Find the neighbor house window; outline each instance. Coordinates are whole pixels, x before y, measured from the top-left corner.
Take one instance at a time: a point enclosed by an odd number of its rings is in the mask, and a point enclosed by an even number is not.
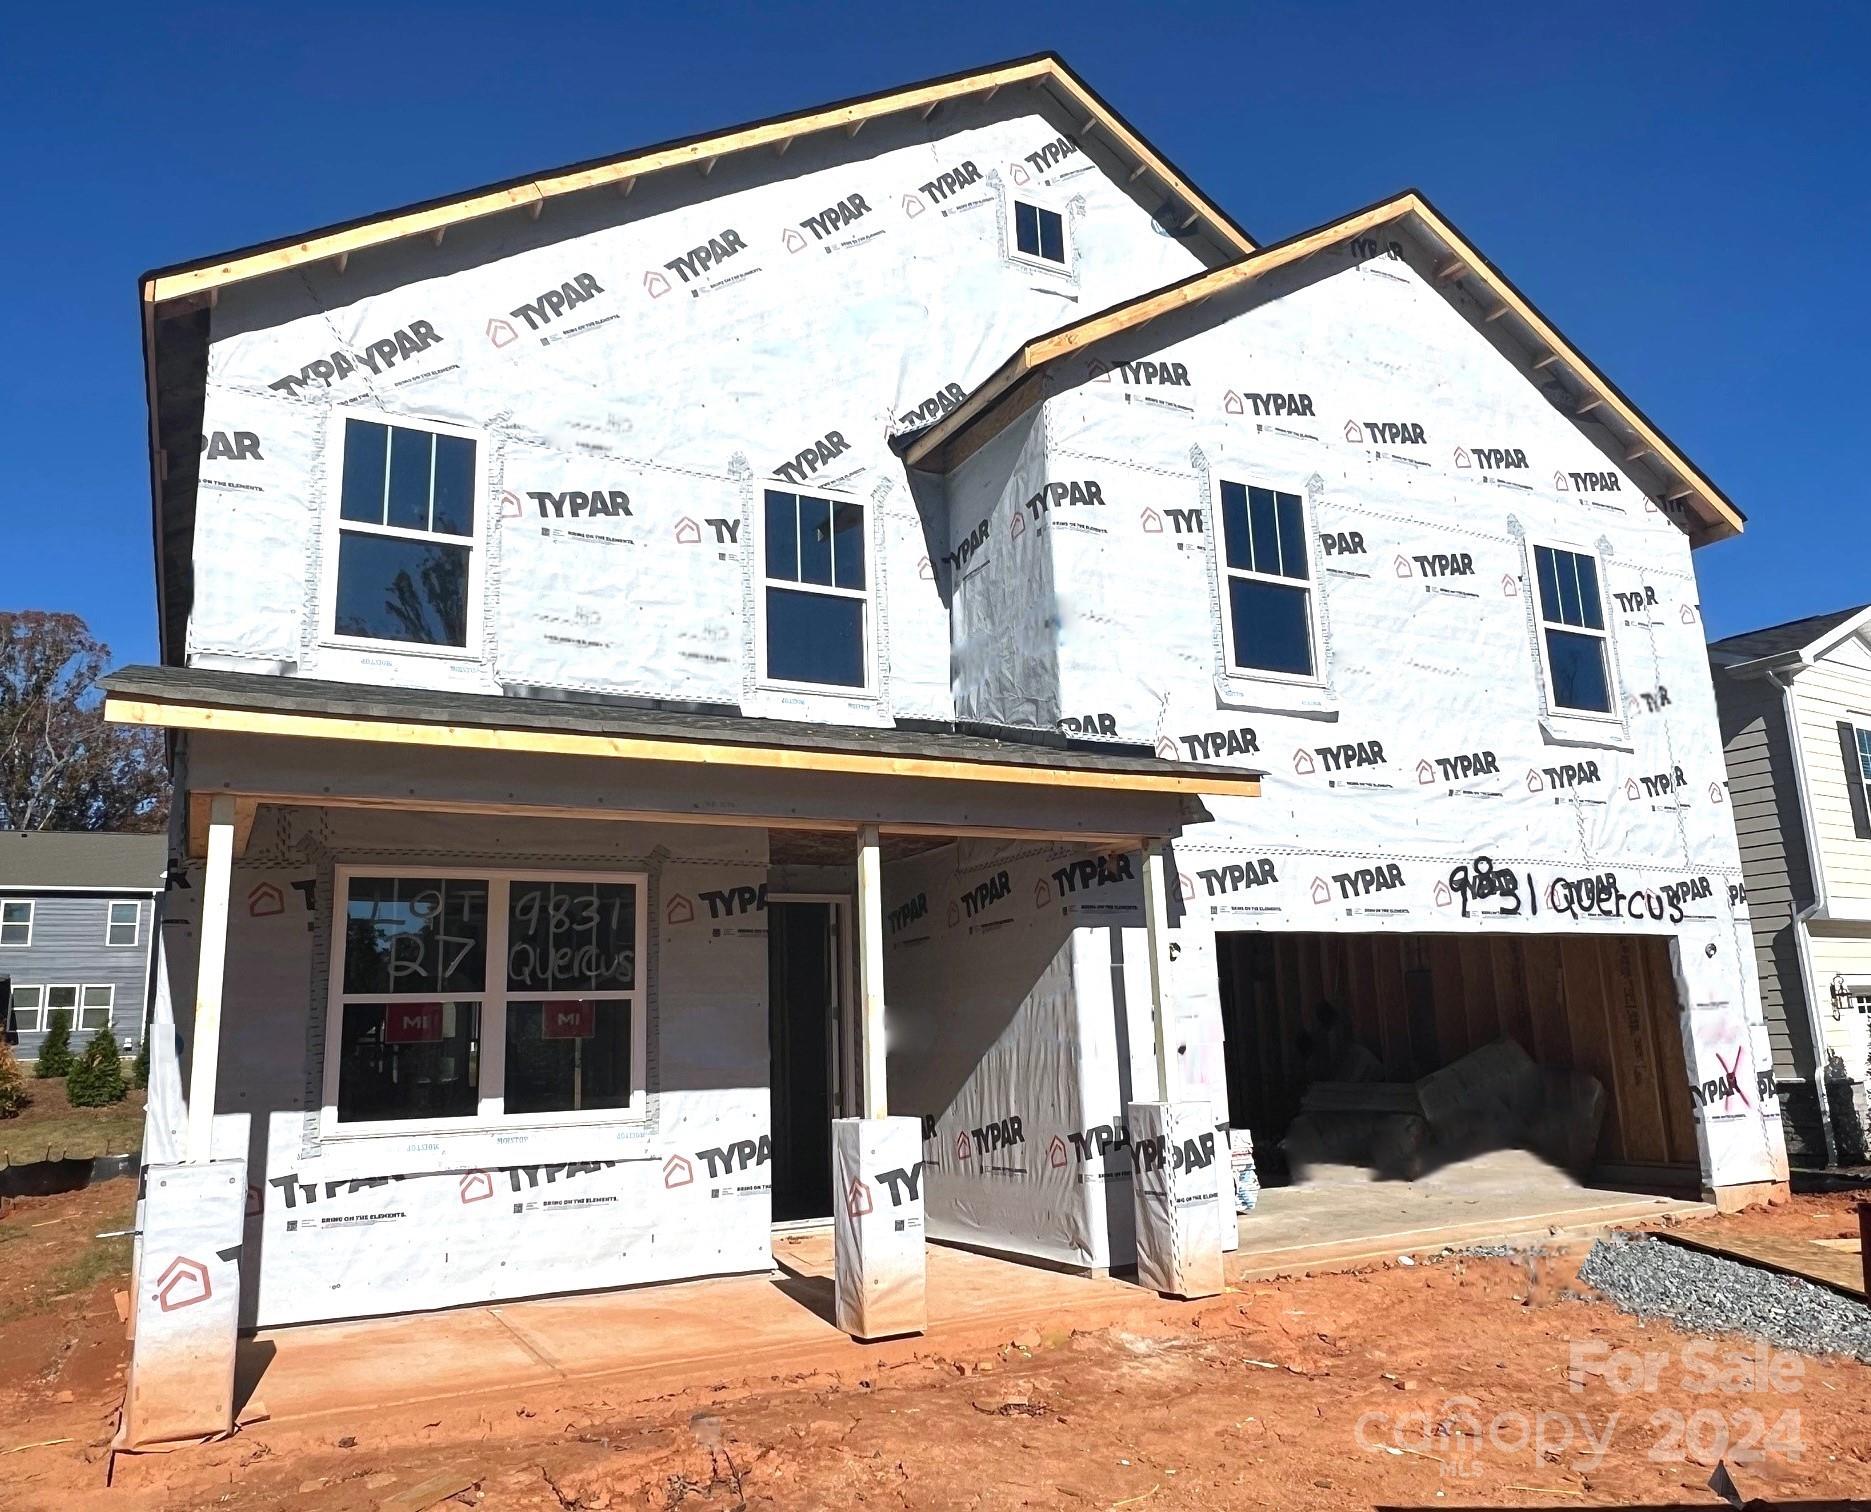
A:
[[[342,1126],[477,1119],[556,1121],[571,1117],[641,1118],[646,1098],[643,961],[646,926],[641,876],[348,871],[339,874],[343,921],[335,947],[332,1056],[325,1095],[329,1116]]]
[[[1016,249],[1023,256],[1062,266],[1066,264],[1064,221],[1060,213],[1019,200],[1014,200],[1014,228]]]
[[[344,420],[343,460],[333,629],[340,636],[445,647],[467,647],[476,499],[476,442],[464,436],[349,417]]]
[[[109,1029],[111,1020],[111,1012],[114,1000],[114,986],[110,984],[82,986],[79,1015],[79,1028],[85,1030]]]
[[[1562,711],[1609,715],[1612,706],[1608,640],[1600,593],[1598,564],[1592,555],[1556,547],[1534,546],[1544,664],[1552,706]]]
[[[114,947],[134,947],[138,942],[140,915],[140,904],[135,901],[120,901],[110,903],[108,911],[107,936],[107,945]]]
[[[1297,494],[1222,480],[1220,494],[1224,554],[1222,566],[1223,616],[1230,670],[1306,679],[1316,676],[1311,583],[1304,506]]]
[[[0,903],[0,946],[24,947],[30,945],[34,914],[34,902],[30,900],[9,900]]]
[[[45,988],[37,985],[27,986],[14,986],[11,991],[8,1031],[14,1035],[39,1032],[41,1026],[41,1015]]]
[[[766,676],[774,681],[861,689],[868,685],[868,586],[865,506],[858,502],[769,490],[765,497],[764,570],[764,632]]]
[[[43,1028],[50,1030],[56,1022],[62,1021],[69,1030],[75,1026],[81,988],[75,985],[54,985],[46,988]]]

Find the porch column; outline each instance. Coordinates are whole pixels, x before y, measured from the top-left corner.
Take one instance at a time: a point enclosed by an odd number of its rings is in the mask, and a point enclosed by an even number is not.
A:
[[[887,1116],[883,911],[879,826],[863,823],[858,831],[857,922],[863,1117],[833,1120],[835,1311],[837,1325],[857,1339],[871,1339],[922,1332],[926,1319],[922,1132],[919,1118]]]
[[[218,794],[211,799],[200,929],[195,1010],[190,1040],[190,1072],[186,1158],[189,1163],[204,1163],[211,1159],[234,841],[235,798]]]
[[[1163,839],[1145,840],[1142,878],[1158,1095],[1158,1101],[1132,1103],[1126,1111],[1132,1154],[1138,1281],[1144,1286],[1170,1296],[1190,1298],[1216,1295],[1223,1287],[1223,1212],[1217,1173],[1218,1150],[1211,1106],[1207,1101],[1172,1100],[1168,1045],[1171,1008],[1168,986],[1169,916]]]
[[[239,1268],[247,1199],[246,1155],[215,1161],[212,1144],[236,813],[235,798],[219,794],[210,800],[206,868],[203,882],[195,1010],[189,1045],[190,1077],[183,1161],[178,1164],[151,1163],[144,1168],[141,1219],[134,1263],[132,1353],[118,1447],[138,1447],[204,1438],[228,1432],[232,1425],[240,1289]]]

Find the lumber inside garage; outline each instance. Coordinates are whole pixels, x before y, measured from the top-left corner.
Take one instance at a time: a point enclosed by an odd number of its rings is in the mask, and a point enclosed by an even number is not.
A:
[[[1299,1109],[1306,1086],[1320,1074],[1314,1055],[1323,1017],[1343,1020],[1350,1037],[1379,1060],[1388,1079],[1413,1081],[1502,1036],[1513,1037],[1540,1064],[1586,1070],[1606,1091],[1606,1113],[1596,1157],[1600,1165],[1694,1167],[1698,1156],[1693,1116],[1683,1091],[1683,1054],[1668,940],[1637,936],[1533,935],[1495,936],[1368,933],[1228,932],[1217,937],[1225,1030],[1231,1123],[1254,1129],[1257,1145],[1277,1141]]]

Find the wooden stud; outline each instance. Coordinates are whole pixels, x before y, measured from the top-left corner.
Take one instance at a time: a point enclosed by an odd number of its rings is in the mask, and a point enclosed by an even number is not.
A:
[[[854,139],[864,127],[867,118],[858,118],[849,123],[846,128],[847,137]]]
[[[1127,182],[1134,182],[1147,171],[1147,164],[1143,162],[1138,162],[1127,177]]]
[[[1533,368],[1537,371],[1543,371],[1560,361],[1560,355],[1555,352],[1549,352],[1534,361]]]
[[[429,234],[433,246],[439,249],[442,245],[448,228],[446,225],[438,225]]]
[[[339,253],[334,260],[335,271],[341,276],[345,274],[348,268],[350,254],[348,250]]]
[[[1626,450],[1623,460],[1627,463],[1634,463],[1648,456],[1654,455],[1653,449],[1646,445],[1639,444]]]
[[[772,149],[776,157],[783,157],[797,138],[788,135],[775,143]]]
[[[533,201],[528,207],[527,211],[529,219],[535,222],[539,220],[543,210],[545,201],[543,199]]]
[[[1483,320],[1487,323],[1494,323],[1509,313],[1509,307],[1502,303],[1486,313]]]
[[[705,179],[711,175],[719,159],[718,155],[708,157],[699,167],[700,174]]]
[[[637,183],[637,176],[633,175],[621,181],[617,186],[617,192],[622,197],[627,198],[632,194]]]
[[[1081,136],[1090,134],[1098,122],[1096,115],[1088,115],[1081,126],[1079,133]]]
[[[1111,771],[931,757],[885,756],[851,752],[788,749],[663,738],[345,718],[340,715],[227,709],[114,695],[106,698],[106,717],[114,722],[167,728],[297,736],[305,738],[537,754],[578,755],[692,765],[893,777],[910,777],[1087,790],[1258,797],[1259,778],[1224,775],[1210,768],[1201,775]]]
[[[1191,210],[1189,214],[1181,221],[1179,229],[1186,230],[1193,226],[1196,221],[1199,217],[1198,212]]]
[[[168,449],[159,448],[156,453],[156,468],[159,478],[166,482],[169,475]]]
[[[921,119],[926,122],[935,114],[943,102],[939,100],[933,100],[921,111]]]
[[[1469,270],[1467,263],[1459,259],[1455,259],[1434,271],[1434,280],[1440,284],[1456,281],[1468,274]]]
[[[1589,398],[1574,411],[1575,416],[1582,417],[1604,406],[1606,401],[1603,397],[1595,395]]]
[[[978,102],[984,105],[992,101],[998,92],[1001,86],[996,82],[978,96]]]

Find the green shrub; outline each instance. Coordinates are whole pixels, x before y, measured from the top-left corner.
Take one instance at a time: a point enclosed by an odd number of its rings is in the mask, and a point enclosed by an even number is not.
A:
[[[127,1092],[120,1055],[110,1030],[98,1030],[68,1073],[66,1090],[69,1104],[82,1107],[102,1106],[124,1100]]]
[[[18,1116],[30,1101],[23,1073],[10,1045],[0,1038],[0,1120]]]
[[[150,1045],[147,1032],[145,1032],[133,1064],[133,1085],[140,1089],[146,1089],[149,1083],[150,1063]]]
[[[66,1076],[73,1067],[73,1057],[70,1046],[70,1018],[62,1015],[53,1019],[39,1048],[35,1068],[36,1077],[42,1079]]]

